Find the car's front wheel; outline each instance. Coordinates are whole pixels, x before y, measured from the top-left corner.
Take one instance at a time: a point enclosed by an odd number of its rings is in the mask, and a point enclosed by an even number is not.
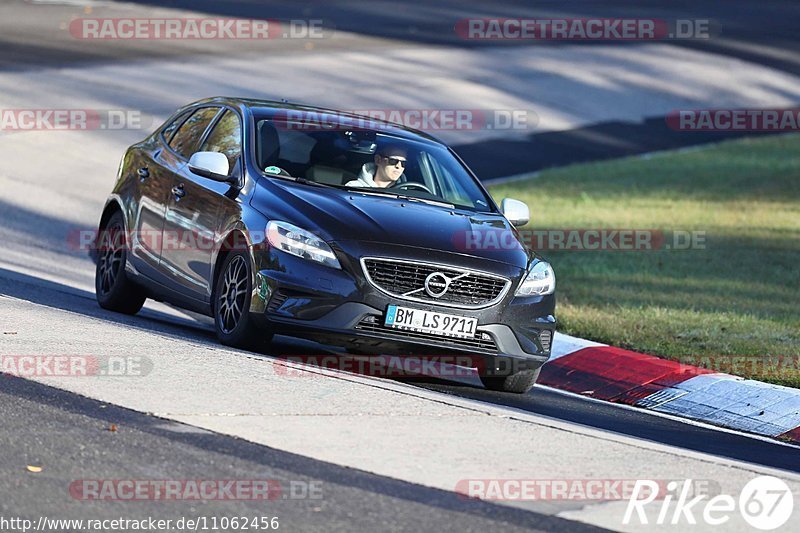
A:
[[[125,271],[127,256],[127,242],[124,229],[124,222],[122,213],[117,211],[110,218],[100,232],[98,240],[98,254],[95,279],[96,298],[100,306],[106,309],[130,315],[136,314],[142,307],[146,299],[144,291],[129,279]]]
[[[541,368],[533,370],[525,370],[506,376],[489,376],[481,375],[480,378],[485,388],[495,391],[523,394],[531,390],[535,384],[540,374]]]
[[[252,269],[249,255],[243,252],[231,252],[227,256],[220,269],[217,277],[213,299],[213,309],[216,333],[220,341],[226,345],[248,349],[267,343],[271,340],[272,336],[269,332],[260,331],[254,323],[249,312],[252,294]]]

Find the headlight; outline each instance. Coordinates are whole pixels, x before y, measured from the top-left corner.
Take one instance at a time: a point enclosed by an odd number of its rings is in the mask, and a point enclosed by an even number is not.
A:
[[[543,261],[539,261],[530,268],[525,278],[518,288],[515,294],[519,296],[547,295],[553,293],[555,289],[556,283],[554,272],[549,263]]]
[[[288,223],[280,221],[271,221],[267,224],[266,231],[267,239],[271,246],[288,253],[302,258],[312,260],[334,268],[341,269],[340,264],[330,247],[322,240],[310,232]]]

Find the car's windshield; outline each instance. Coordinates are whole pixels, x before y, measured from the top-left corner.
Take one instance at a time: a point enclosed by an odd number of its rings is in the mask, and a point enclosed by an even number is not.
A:
[[[491,211],[490,202],[475,180],[447,148],[437,143],[410,141],[380,131],[309,128],[302,124],[264,118],[256,121],[256,158],[258,166],[265,175],[290,176],[321,184],[344,188],[362,189],[366,192],[393,194],[429,201],[443,202],[461,208],[479,211]]]

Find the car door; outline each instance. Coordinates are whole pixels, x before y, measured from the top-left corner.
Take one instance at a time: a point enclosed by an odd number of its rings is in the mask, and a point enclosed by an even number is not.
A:
[[[125,162],[127,172],[135,173],[136,195],[136,211],[131,234],[131,260],[138,269],[145,271],[149,268],[156,272],[159,266],[161,251],[161,240],[165,214],[173,179],[169,169],[177,163],[175,155],[167,149],[167,145],[176,131],[189,116],[189,111],[178,115],[163,128],[152,142],[141,145],[136,149],[129,152],[131,159]]]
[[[238,195],[238,188],[230,183],[220,182],[194,174],[188,169],[188,164],[184,164],[175,174],[174,184],[167,207],[164,229],[164,241],[161,258],[162,265],[172,273],[174,281],[186,296],[209,302],[213,285],[212,277],[213,267],[212,262],[214,246],[218,239],[222,224],[238,211],[238,205],[235,200]],[[229,159],[229,175],[241,178],[241,149],[242,135],[241,120],[235,111],[221,107],[191,152],[204,151],[214,151],[224,153]]]

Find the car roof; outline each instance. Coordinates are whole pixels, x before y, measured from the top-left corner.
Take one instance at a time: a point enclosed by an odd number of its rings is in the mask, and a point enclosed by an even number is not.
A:
[[[338,110],[289,102],[247,98],[229,97],[213,97],[194,102],[186,107],[202,104],[224,104],[239,108],[243,111],[247,110],[252,114],[271,117],[289,111],[324,114],[347,119],[360,121],[368,127],[372,124],[377,129],[384,133],[408,140],[430,142],[447,146],[444,142],[429,133],[399,124]]]

